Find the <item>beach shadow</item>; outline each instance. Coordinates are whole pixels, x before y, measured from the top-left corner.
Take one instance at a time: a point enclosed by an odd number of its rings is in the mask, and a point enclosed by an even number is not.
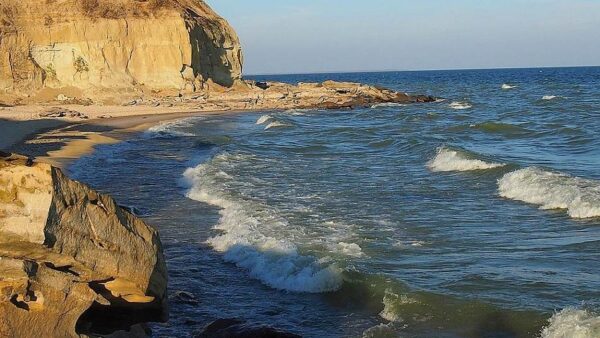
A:
[[[67,121],[55,119],[43,119],[23,121],[17,121],[0,118],[0,150],[9,151],[13,151],[14,146],[26,139],[38,133],[48,131],[71,124]]]

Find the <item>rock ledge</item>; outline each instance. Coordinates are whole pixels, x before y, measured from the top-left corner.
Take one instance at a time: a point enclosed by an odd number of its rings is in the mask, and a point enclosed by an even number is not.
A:
[[[77,337],[81,335],[107,334],[120,330],[128,330],[132,325],[150,321],[163,321],[167,319],[167,302],[166,297],[167,273],[158,232],[119,206],[111,197],[101,194],[78,182],[69,179],[58,169],[43,163],[37,163],[26,157],[0,152],[0,337]]]

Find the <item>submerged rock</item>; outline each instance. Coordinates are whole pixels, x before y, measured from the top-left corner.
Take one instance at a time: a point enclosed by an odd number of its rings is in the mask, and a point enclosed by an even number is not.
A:
[[[34,162],[24,156],[2,153],[0,157],[0,337],[69,337],[84,334],[108,334],[119,331],[131,331],[134,324],[150,321],[163,321],[167,319],[167,273],[158,232],[119,206],[111,197],[101,194],[78,182],[69,179],[58,169],[47,164]]]
[[[208,325],[200,334],[196,335],[196,338],[234,338],[232,337],[241,338],[298,338],[302,336],[291,333],[282,331],[266,326],[250,324],[238,319],[219,319]]]

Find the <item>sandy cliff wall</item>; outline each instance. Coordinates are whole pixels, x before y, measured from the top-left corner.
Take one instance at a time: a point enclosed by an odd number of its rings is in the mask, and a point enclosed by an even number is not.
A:
[[[53,89],[67,89],[66,94],[92,96],[96,93],[108,90],[122,90],[155,92],[160,90],[187,91],[200,90],[204,84],[212,82],[227,87],[231,86],[241,78],[242,56],[239,40],[233,29],[201,0],[0,0],[0,90],[27,93],[32,90]]]

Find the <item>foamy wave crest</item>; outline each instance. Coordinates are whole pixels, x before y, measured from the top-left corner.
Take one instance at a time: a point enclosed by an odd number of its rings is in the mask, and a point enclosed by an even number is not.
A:
[[[384,309],[379,313],[379,316],[384,319],[391,322],[401,322],[403,319],[400,314],[399,308],[408,304],[414,304],[419,302],[415,299],[410,297],[404,294],[397,294],[388,289],[385,293],[383,300]]]
[[[340,243],[338,243],[334,245],[330,245],[330,250],[337,253],[352,257],[361,257],[365,256],[361,248],[358,244],[354,243],[338,242]]]
[[[476,159],[470,158],[467,154],[444,147],[439,148],[435,157],[427,163],[427,167],[432,171],[437,172],[462,171],[485,170],[504,166],[506,164],[496,163],[491,163]]]
[[[385,108],[399,107],[406,106],[406,104],[396,103],[392,102],[388,102],[386,103],[382,103],[376,104],[371,106],[372,109]]]
[[[220,162],[232,161],[236,155],[222,154],[207,162],[185,171],[184,178],[189,188],[186,194],[188,198],[220,207],[221,218],[215,228],[222,233],[206,241],[216,251],[224,254],[224,259],[248,271],[250,276],[273,288],[290,291],[316,293],[334,291],[340,288],[342,283],[342,270],[326,258],[321,259],[311,256],[300,254],[296,245],[285,238],[294,236],[273,237],[273,234],[284,234],[289,226],[286,221],[278,216],[276,211],[260,203],[228,196],[222,184],[222,171],[219,167]]]
[[[261,125],[266,123],[272,120],[273,120],[273,118],[272,116],[267,114],[268,115],[263,115],[258,119],[256,123],[257,125]]]
[[[539,168],[532,167],[515,171],[507,174],[498,181],[499,192],[502,197],[521,201],[532,204],[540,205],[541,209],[566,209],[572,218],[585,218],[600,217],[600,182],[593,180],[579,178],[565,174],[546,171]]]
[[[472,105],[466,102],[464,102],[454,101],[449,104],[449,107],[456,110],[464,110],[472,108]]]
[[[199,117],[192,117],[171,121],[162,122],[148,129],[144,134],[144,136],[149,138],[156,137],[184,137],[195,136],[195,134],[188,132],[183,131],[178,129],[187,127],[191,127],[193,121],[199,119]]]
[[[516,86],[508,84],[504,83],[506,84],[504,84],[500,87],[504,90],[508,90],[516,88]]]
[[[595,338],[600,337],[600,316],[597,315],[588,311],[574,308],[567,308],[556,314],[549,320],[549,325],[543,329],[541,336],[543,338]]]
[[[291,127],[291,125],[283,122],[277,121],[276,121],[269,123],[265,128],[265,130],[267,130],[275,128],[287,128]]]

